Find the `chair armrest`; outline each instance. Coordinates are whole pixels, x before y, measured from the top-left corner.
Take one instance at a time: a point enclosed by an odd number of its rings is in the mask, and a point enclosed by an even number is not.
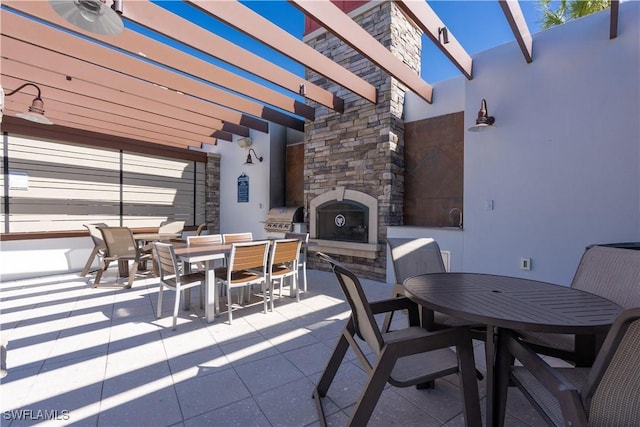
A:
[[[377,314],[406,309],[417,309],[417,305],[406,297],[401,297],[397,298],[392,298],[370,302],[370,306],[373,314]]]
[[[415,338],[409,338],[405,336],[398,337],[398,339],[389,338],[385,334],[385,346],[392,348],[396,351],[399,357],[422,353],[438,349],[456,346],[465,340],[471,341],[471,337],[467,328],[463,327],[457,328],[450,328],[434,331],[427,331],[421,328],[415,327],[421,331]]]
[[[553,397],[559,401],[563,416],[566,421],[572,421],[574,425],[586,425],[587,421],[578,387],[563,375],[559,370],[552,367],[547,363],[531,348],[511,333],[505,333],[504,343],[510,354],[514,356],[539,382]]]
[[[388,299],[371,302],[370,305],[373,314],[387,313],[402,310],[407,310],[407,313],[410,326],[416,326],[420,325],[420,318],[418,306],[417,304],[405,297],[397,297]],[[385,319],[383,330],[386,333],[390,324],[390,320]]]

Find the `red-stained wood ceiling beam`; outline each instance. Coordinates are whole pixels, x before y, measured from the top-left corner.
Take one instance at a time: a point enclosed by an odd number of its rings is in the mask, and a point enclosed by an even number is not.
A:
[[[145,141],[84,129],[59,125],[45,125],[32,122],[6,114],[3,118],[1,126],[3,132],[55,141],[60,140],[66,142],[140,153],[151,153],[155,155],[195,161],[206,162],[206,153],[186,148],[173,146],[166,143],[155,143],[151,141]]]
[[[29,19],[3,11],[3,16],[10,15],[3,19],[2,32],[19,39],[25,39],[32,43],[42,45],[59,53],[81,59],[99,66],[113,69],[125,74],[191,95],[197,98],[208,101],[206,105],[202,105],[202,110],[212,114],[224,121],[233,121],[229,114],[223,110],[233,110],[280,124],[286,127],[303,130],[304,122],[289,115],[198,81],[166,69],[143,60],[107,47],[101,46],[93,42],[38,23],[34,21],[26,22],[22,30],[14,26],[11,34],[5,31],[7,21],[12,22],[22,19],[23,23]],[[51,20],[61,24],[67,22],[49,15],[47,11],[50,7],[46,3],[36,2],[41,6],[33,16],[48,16]],[[33,8],[24,6],[33,2],[22,2],[8,1],[2,4],[23,12],[25,10],[34,12]],[[261,127],[261,131],[266,132],[269,130],[262,127],[263,121],[255,121],[243,116],[240,124],[250,127]],[[47,33],[46,38],[43,33]]]
[[[265,44],[277,51],[309,68],[373,103],[377,103],[377,92],[375,87],[306,44],[294,37],[271,22],[235,0],[216,1],[198,0],[187,1],[197,8]]]
[[[343,99],[291,72],[209,31],[148,1],[135,1],[126,3],[123,18],[191,47],[201,52],[216,58],[275,84],[294,93],[299,93],[301,84],[305,85],[305,97],[340,113],[344,112],[344,103]],[[171,30],[180,28],[179,32]]]
[[[64,108],[60,107],[61,102],[55,100],[56,95],[60,95],[59,90],[38,84],[43,96],[46,117],[56,124],[68,126],[75,125],[83,129],[148,141],[156,143],[165,143],[169,145],[183,147],[192,146],[201,147],[201,141],[196,138],[180,135],[176,136],[172,132],[163,134],[160,127],[155,126],[155,130],[149,129],[130,119],[132,123],[122,123],[118,120],[113,120],[104,114],[99,114],[88,109],[72,105],[64,105]],[[35,88],[26,88],[6,99],[6,110],[10,112],[25,112],[35,96]],[[24,80],[2,75],[2,86],[11,89],[18,87]]]
[[[619,0],[611,0],[610,9],[610,31],[609,36],[611,40],[617,37],[618,26],[619,12]]]
[[[518,0],[499,0],[499,3],[524,56],[527,63],[531,63],[533,61],[532,52],[532,38],[525,19],[519,4]]]
[[[440,19],[430,6],[425,1],[399,0],[395,2],[401,10],[416,24],[441,51],[462,73],[468,79],[472,79],[473,75],[472,70],[472,58],[459,43],[451,31],[446,29],[448,37],[448,43],[445,44],[440,35],[440,29],[447,27]]]
[[[319,2],[315,1],[288,0],[307,15],[322,25],[330,32],[367,58],[387,73],[405,85],[411,90],[426,101],[431,103],[433,88],[419,76],[417,72],[408,67],[404,62],[385,47],[341,10],[330,1]]]
[[[124,115],[154,124],[162,128],[171,127],[198,134],[203,138],[214,136],[215,131],[231,132],[239,130],[248,137],[248,129],[237,125],[230,125],[219,120],[181,109],[175,106],[121,91],[112,87],[114,85],[125,88],[129,85],[140,86],[140,82],[135,82],[133,78],[62,55],[57,54],[48,50],[7,37],[2,35],[3,57],[2,74],[10,75],[61,89],[70,94],[76,94],[83,98],[75,98],[75,104],[102,111],[106,115],[116,117]],[[162,95],[172,95],[182,101],[183,96],[164,90],[146,83],[147,88],[140,88],[141,95],[147,95],[146,90],[150,88]],[[74,104],[74,101],[64,100],[70,96],[64,93],[57,100]],[[80,71],[72,77],[64,72],[70,70]],[[8,53],[12,59],[3,56]],[[195,99],[190,103],[199,104]],[[91,79],[91,81],[84,80],[83,77]],[[104,85],[96,84],[103,81]]]

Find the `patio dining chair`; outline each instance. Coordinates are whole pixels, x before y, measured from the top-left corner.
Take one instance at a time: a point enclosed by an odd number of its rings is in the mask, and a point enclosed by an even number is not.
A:
[[[226,233],[222,235],[223,241],[226,244],[242,242],[249,242],[253,240],[253,236],[251,232],[246,232],[242,233]]]
[[[285,239],[297,239],[301,241],[301,246],[300,255],[298,261],[298,268],[302,269],[303,277],[303,291],[307,293],[307,262],[309,237],[309,233],[303,233],[287,232],[283,235]]]
[[[168,243],[154,242],[153,247],[159,271],[160,279],[160,286],[158,295],[157,318],[161,318],[163,295],[163,290],[166,288],[176,292],[173,314],[173,322],[172,329],[176,330],[178,312],[183,291],[195,287],[199,287],[200,291],[200,309],[204,308],[204,287],[206,279],[204,271],[200,271],[186,274],[182,274],[179,268],[174,251],[173,245]]]
[[[98,287],[103,274],[107,269],[110,263],[114,261],[125,264],[132,263],[128,270],[128,283],[126,288],[131,288],[141,262],[152,258],[151,253],[145,251],[138,247],[130,229],[126,227],[100,227],[99,230],[101,231],[106,248],[105,254],[102,258],[95,278],[93,287]]]
[[[207,224],[205,223],[201,223],[197,228],[195,232],[195,236],[199,236],[207,232]]]
[[[366,383],[352,411],[348,426],[366,426],[386,384],[398,387],[416,386],[455,373],[460,373],[464,416],[467,425],[480,426],[481,420],[477,382],[474,373],[475,367],[471,336],[467,327],[458,327],[429,331],[419,326],[418,306],[406,297],[399,297],[369,303],[357,276],[325,254],[317,253],[319,257],[330,265],[351,309],[351,314],[337,343],[330,359],[313,392],[321,426],[327,426],[322,403],[349,347],[354,351],[367,375]],[[380,330],[373,315],[398,310],[407,310],[410,324],[407,328],[386,333]],[[371,350],[371,354],[362,347],[356,336]],[[455,353],[450,347],[455,347]]]
[[[274,282],[279,282],[279,297],[282,298],[282,288],[287,277],[292,279],[291,289],[295,289],[297,302],[300,302],[299,291],[298,264],[298,259],[300,255],[301,241],[297,239],[277,239],[272,242],[269,259],[268,278],[268,284],[270,295],[270,307],[273,312],[273,290]]]
[[[557,426],[640,426],[640,364],[637,356],[640,352],[640,308],[634,308],[621,313],[609,331],[592,367],[553,368],[535,352],[537,351],[512,333],[505,332],[503,343],[510,355],[518,359],[522,366],[511,366],[511,377],[514,382],[548,423]],[[501,369],[509,365],[504,360]]]
[[[210,235],[187,236],[187,242],[188,246],[196,245],[201,244],[223,244],[222,234],[212,234]]]
[[[640,251],[595,245],[589,248],[584,252],[572,281],[571,287],[604,297],[616,303],[624,309],[640,307]],[[539,353],[563,359],[579,366],[591,366],[598,350],[605,336],[584,336],[578,337],[568,334],[551,334],[528,332],[521,332],[521,337]]]
[[[187,245],[189,246],[205,244],[223,244],[222,234],[212,234],[210,235],[205,235],[187,236]],[[206,266],[204,262],[199,262],[195,264],[199,270],[205,270]],[[225,264],[224,259],[222,259],[223,265]]]
[[[182,233],[185,225],[185,221],[164,221],[159,225],[158,233]]]
[[[264,312],[267,313],[267,260],[269,248],[269,241],[256,241],[252,242],[241,242],[232,244],[227,268],[216,269],[216,282],[221,284],[226,289],[229,324],[232,324],[232,314],[231,289],[236,288],[245,288],[255,284],[262,285],[263,296]],[[239,305],[242,299],[242,291],[239,294]]]
[[[437,242],[431,238],[388,238],[387,242],[390,248],[391,257],[396,280],[392,292],[392,297],[404,296],[403,282],[410,277],[423,274],[446,272],[440,248]],[[484,339],[484,325],[474,324],[464,320],[455,318],[448,315],[422,308],[422,324],[429,329],[439,329],[454,326],[473,326],[475,339]],[[388,330],[392,320],[392,313],[386,315],[383,326],[383,330]]]
[[[106,250],[106,246],[104,242],[102,234],[99,229],[99,227],[107,227],[107,224],[103,223],[91,223],[89,224],[84,224],[84,227],[88,230],[94,246],[80,275],[81,277],[85,277],[88,273],[96,257],[100,258],[104,256]]]

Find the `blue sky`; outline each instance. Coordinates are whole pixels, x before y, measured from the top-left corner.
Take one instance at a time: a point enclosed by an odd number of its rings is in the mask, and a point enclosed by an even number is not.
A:
[[[514,36],[510,29],[497,0],[437,0],[428,2],[448,28],[470,55],[506,43],[514,41]],[[187,4],[177,1],[154,0],[158,4],[259,55],[299,75],[304,75],[304,69],[301,65],[266,47],[249,37],[212,18],[203,15]],[[302,38],[304,27],[304,15],[293,6],[284,0],[253,0],[241,2],[299,39]],[[430,84],[461,75],[455,66],[425,37],[423,41],[422,68],[422,78]],[[521,0],[520,4],[532,34],[540,30],[537,22],[540,16],[537,0]],[[214,63],[249,78],[260,80],[243,71],[234,69],[226,64],[206,58]],[[269,82],[260,82],[267,86],[274,87]],[[186,51],[191,49],[183,47]]]

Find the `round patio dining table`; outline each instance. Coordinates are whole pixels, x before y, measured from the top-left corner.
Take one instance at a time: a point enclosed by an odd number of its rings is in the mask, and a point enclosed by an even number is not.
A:
[[[503,425],[508,373],[496,368],[499,352],[500,329],[556,333],[576,334],[576,338],[584,336],[604,335],[621,311],[621,307],[605,298],[572,288],[529,279],[477,273],[432,273],[409,278],[403,284],[408,298],[428,309],[473,322],[487,325],[485,348],[487,361],[487,398],[486,425]]]

